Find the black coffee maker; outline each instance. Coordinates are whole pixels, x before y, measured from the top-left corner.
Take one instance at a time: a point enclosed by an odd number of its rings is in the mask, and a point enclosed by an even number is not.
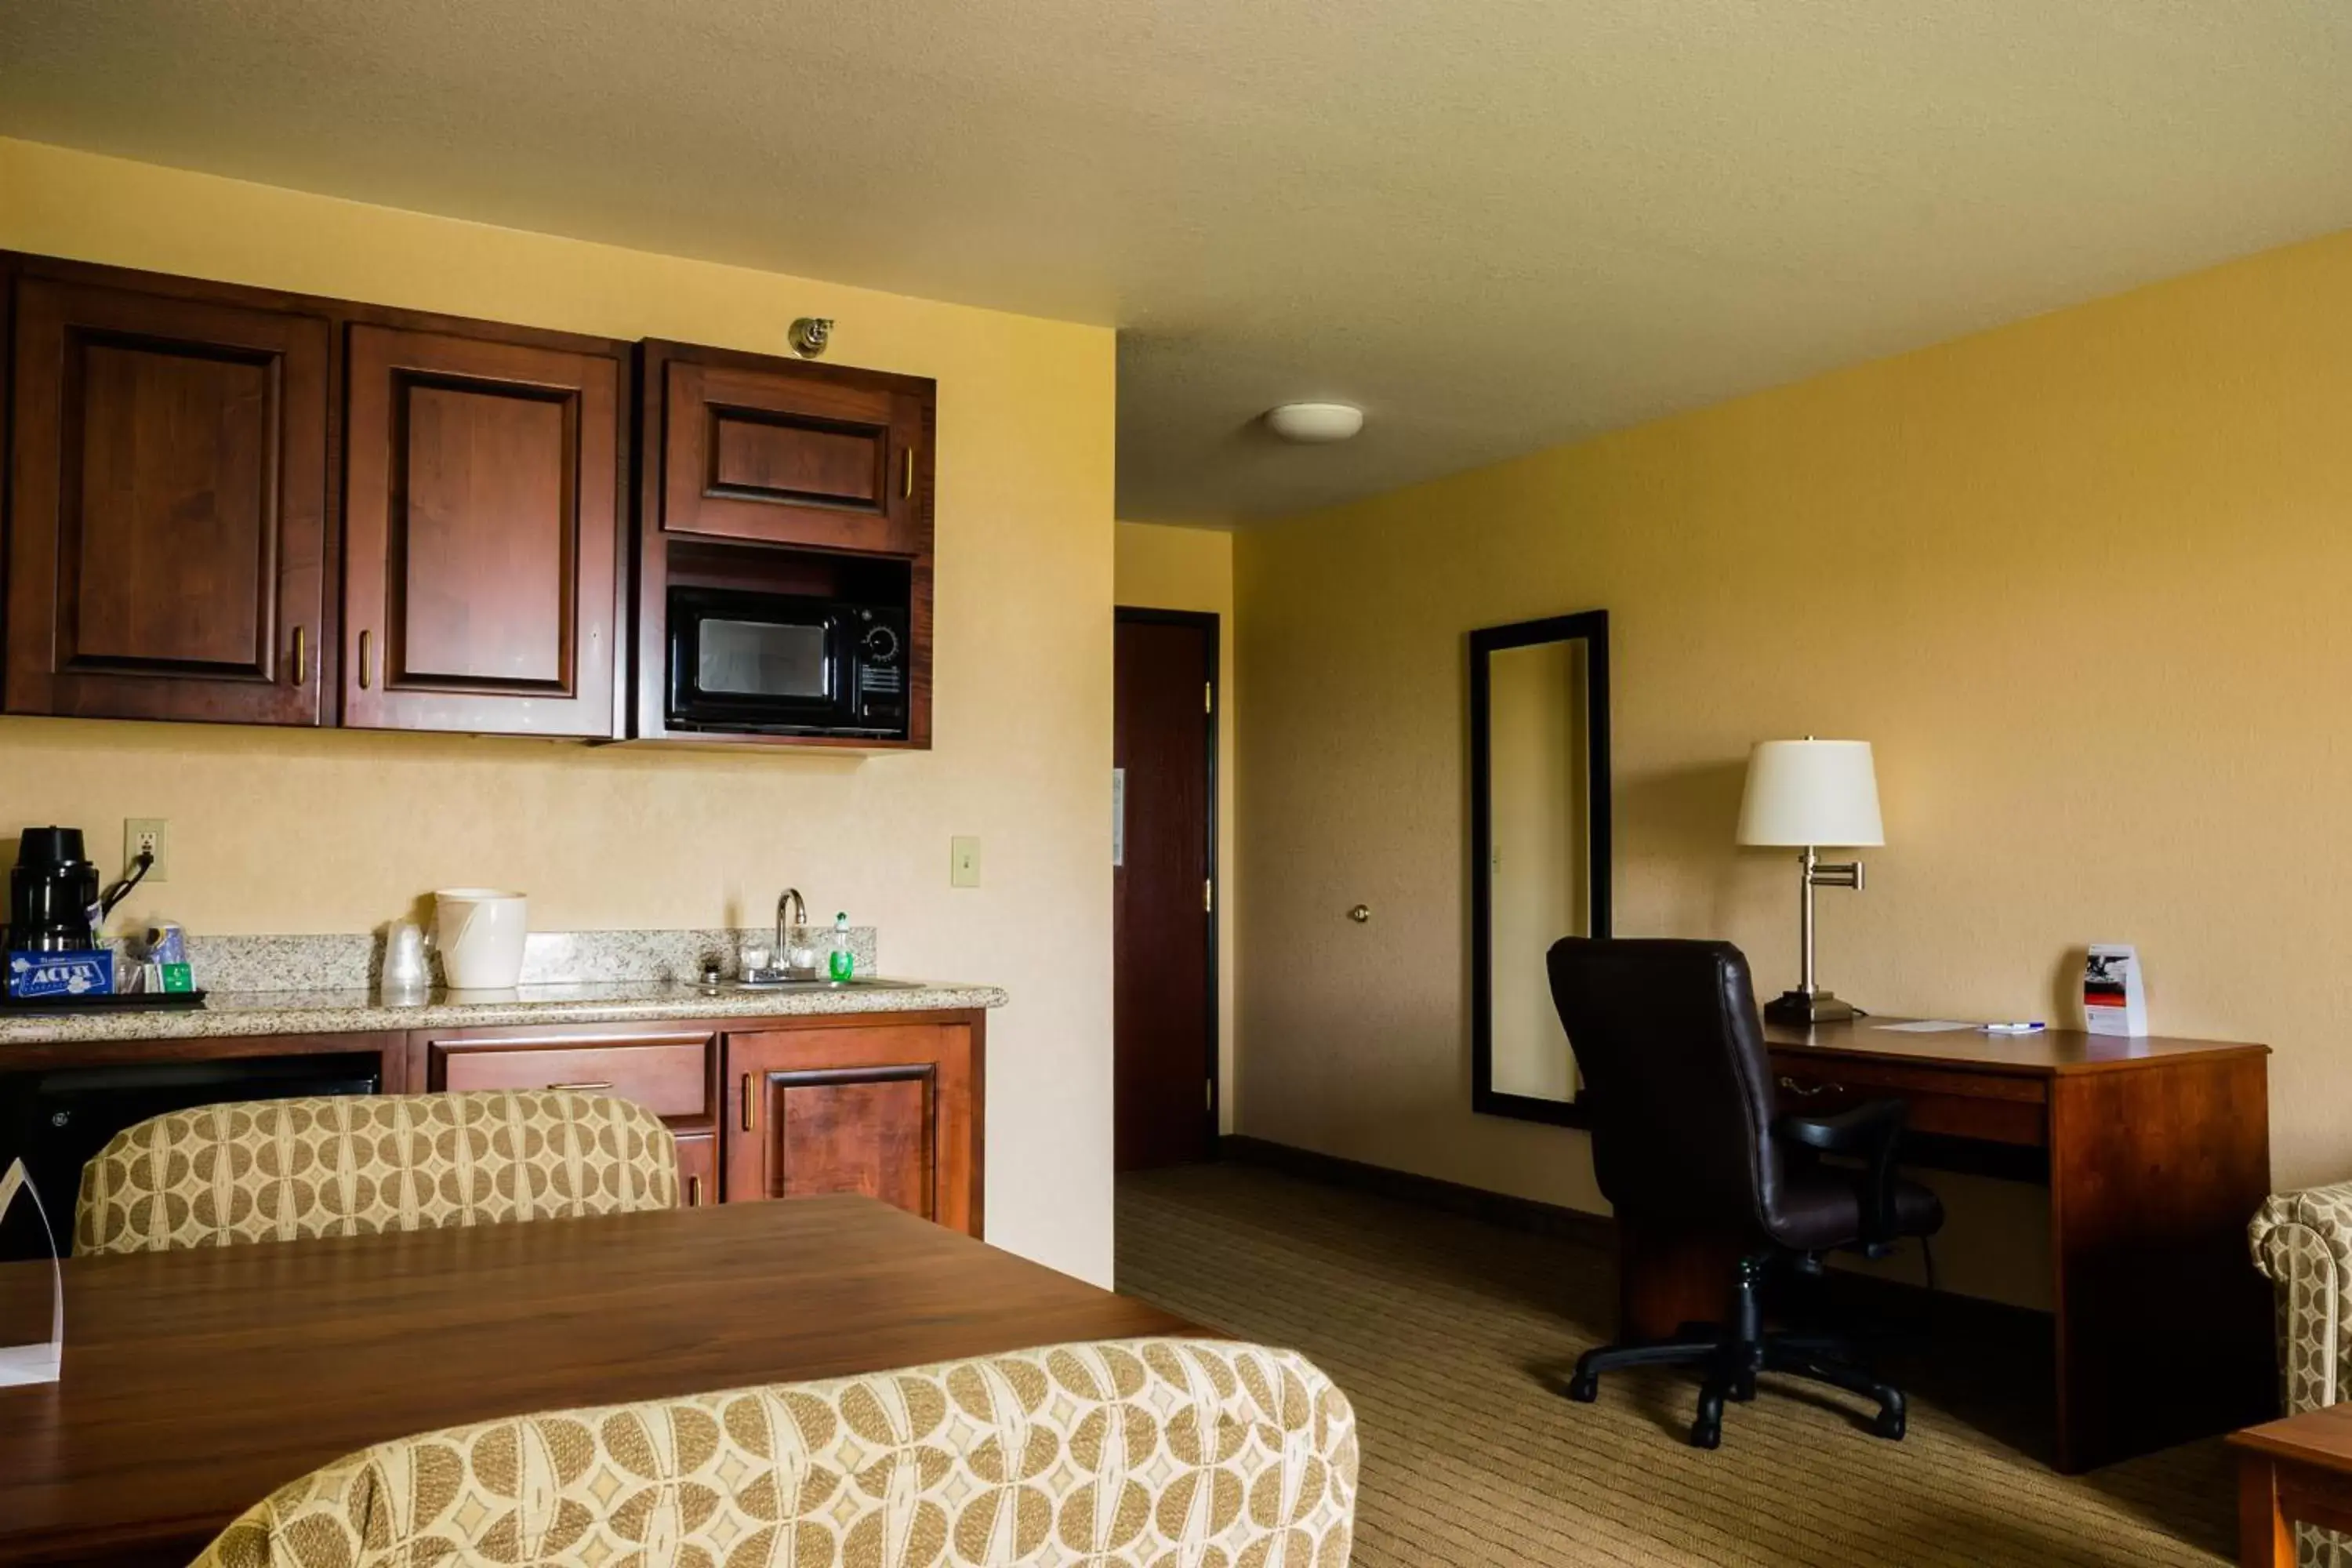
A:
[[[132,875],[100,893],[98,868],[85,858],[82,830],[50,826],[25,829],[20,836],[17,861],[10,876],[10,900],[6,948],[13,951],[71,952],[90,950],[97,945],[94,921],[102,920],[146,872],[142,864]]]

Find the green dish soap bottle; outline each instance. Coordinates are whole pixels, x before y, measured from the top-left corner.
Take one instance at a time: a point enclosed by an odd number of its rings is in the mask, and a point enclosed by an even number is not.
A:
[[[854,978],[855,959],[851,945],[849,918],[845,910],[835,915],[831,949],[828,957],[829,979],[835,984],[846,984]]]

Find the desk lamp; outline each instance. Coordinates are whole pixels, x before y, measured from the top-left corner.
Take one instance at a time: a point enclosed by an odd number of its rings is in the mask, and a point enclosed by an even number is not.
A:
[[[1858,1010],[1816,984],[1814,889],[1818,887],[1864,888],[1864,868],[1859,861],[1831,863],[1818,859],[1819,847],[1878,847],[1885,841],[1870,742],[1808,739],[1762,742],[1754,745],[1748,770],[1737,841],[1743,846],[1800,847],[1801,983],[1762,1008],[1767,1021],[1803,1026],[1853,1018]]]

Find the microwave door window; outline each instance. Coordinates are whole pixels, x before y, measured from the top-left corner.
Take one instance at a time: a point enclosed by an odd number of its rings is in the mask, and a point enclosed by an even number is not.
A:
[[[697,644],[697,688],[705,694],[823,702],[831,696],[824,626],[712,618],[700,621]]]

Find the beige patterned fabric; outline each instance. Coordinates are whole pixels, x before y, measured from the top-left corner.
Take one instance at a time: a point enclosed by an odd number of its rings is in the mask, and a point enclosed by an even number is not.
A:
[[[411,1568],[424,1564],[625,1564],[632,1568],[982,1568],[1022,1563],[1137,1568],[1346,1568],[1359,1465],[1352,1408],[1339,1389],[1298,1353],[1230,1342],[1139,1340],[1061,1345],[819,1383],[793,1384],[499,1420],[383,1444],[311,1474],[248,1511],[212,1544],[194,1568]]]
[[[655,1114],[624,1099],[565,1091],[482,1091],[408,1096],[340,1096],[221,1104],[153,1117],[118,1133],[83,1169],[76,1226],[76,1255],[152,1250],[604,1214],[676,1206],[678,1184],[674,1137]]]
[[[2287,1414],[2296,1414],[2338,1403],[2352,1392],[2352,1339],[2346,1327],[2352,1320],[2352,1183],[2270,1196],[2249,1227],[2253,1261],[2274,1286],[2283,1405]],[[2336,1532],[2299,1525],[2297,1531],[2299,1568],[2352,1568],[2352,1541]]]

